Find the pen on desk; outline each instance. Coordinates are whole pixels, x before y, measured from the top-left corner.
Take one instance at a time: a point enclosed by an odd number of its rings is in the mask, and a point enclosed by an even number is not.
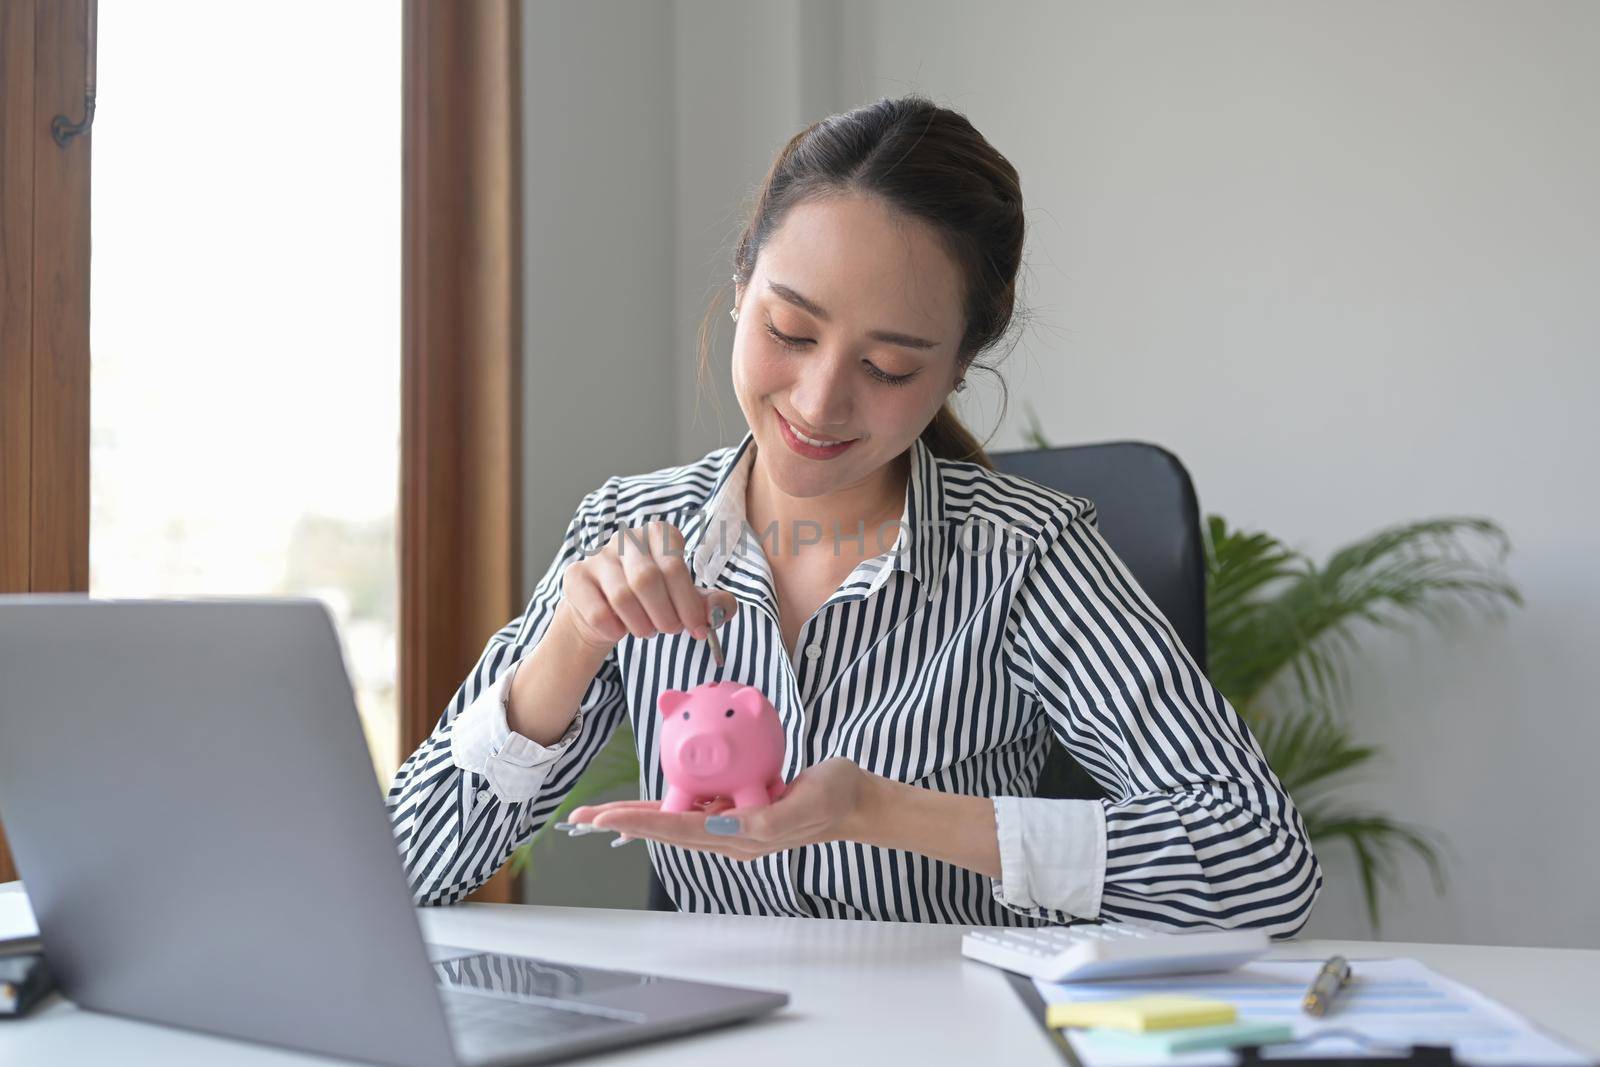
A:
[[[1349,982],[1352,972],[1348,960],[1336,954],[1326,961],[1312,982],[1302,1002],[1303,1011],[1318,1018],[1326,1014],[1335,995]]]

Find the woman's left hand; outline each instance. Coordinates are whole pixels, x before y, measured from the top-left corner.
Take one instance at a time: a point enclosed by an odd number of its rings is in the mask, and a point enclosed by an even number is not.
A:
[[[835,756],[803,771],[788,785],[782,798],[766,807],[735,809],[726,798],[717,798],[693,812],[662,813],[659,801],[622,801],[578,807],[567,816],[570,822],[618,832],[626,838],[647,838],[681,847],[716,853],[747,862],[778,851],[850,837],[859,824],[871,775],[849,759]],[[722,829],[721,833],[708,829],[708,825]]]

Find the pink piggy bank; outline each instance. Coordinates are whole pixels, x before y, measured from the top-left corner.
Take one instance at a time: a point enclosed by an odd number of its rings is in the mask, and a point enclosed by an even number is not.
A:
[[[721,681],[699,685],[688,692],[668,689],[657,698],[662,717],[659,760],[667,786],[660,810],[666,812],[688,812],[701,802],[717,796],[728,797],[737,808],[762,807],[780,798],[786,790],[781,771],[786,748],[785,734],[777,712],[760,690],[742,683]]]

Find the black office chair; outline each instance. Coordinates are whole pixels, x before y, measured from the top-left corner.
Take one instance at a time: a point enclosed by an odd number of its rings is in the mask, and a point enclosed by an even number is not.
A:
[[[1206,670],[1204,554],[1197,498],[1188,473],[1176,456],[1159,446],[1138,442],[1106,443],[989,454],[998,470],[1095,502],[1102,536],[1170,623],[1202,672]],[[1097,782],[1057,743],[1052,741],[1036,795],[1053,798],[1097,799],[1106,795]],[[649,907],[654,910],[676,910],[653,868],[649,873]]]

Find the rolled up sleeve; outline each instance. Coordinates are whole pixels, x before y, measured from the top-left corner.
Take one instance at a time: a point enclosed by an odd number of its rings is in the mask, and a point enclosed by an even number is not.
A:
[[[1097,800],[1047,800],[1023,797],[999,796],[993,798],[1003,877],[993,885],[993,897],[1008,909],[1034,917],[1062,920],[1066,917],[1091,918],[1099,916],[1105,871],[1106,837],[1104,810]]]
[[[483,776],[498,799],[508,803],[527,801],[539,793],[549,771],[582,732],[584,715],[580,710],[562,737],[554,745],[544,746],[508,729],[507,703],[512,677],[524,660],[519,660],[481,693],[451,725],[449,730],[452,761],[458,769]]]

